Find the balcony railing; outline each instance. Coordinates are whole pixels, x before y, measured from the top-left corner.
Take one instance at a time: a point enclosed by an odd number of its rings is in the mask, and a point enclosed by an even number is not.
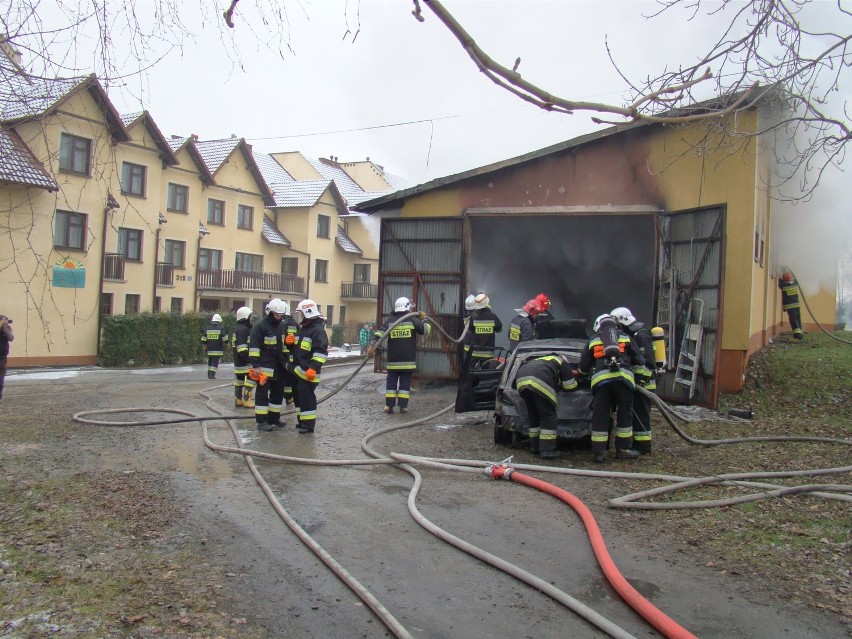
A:
[[[174,275],[175,267],[169,263],[157,263],[156,274],[156,282],[157,286],[174,286]]]
[[[104,280],[120,281],[124,281],[125,257],[120,254],[108,253],[104,255],[104,271],[103,276]]]
[[[248,292],[281,293],[296,295],[305,295],[305,283],[304,278],[290,274],[252,271],[245,271],[214,269],[198,269],[198,289],[203,290],[242,291]]]
[[[378,284],[366,282],[341,282],[341,299],[377,300],[378,296]]]

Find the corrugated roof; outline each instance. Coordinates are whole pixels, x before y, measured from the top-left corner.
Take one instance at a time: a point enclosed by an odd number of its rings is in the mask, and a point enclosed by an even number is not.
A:
[[[17,134],[13,131],[0,127],[0,181],[42,188],[52,191],[58,191],[58,186],[53,179],[44,169]]]
[[[280,245],[288,247],[291,247],[291,242],[286,238],[269,218],[264,214],[263,219],[262,237],[271,244]]]
[[[344,252],[363,256],[363,251],[345,234],[343,227],[338,226],[337,230],[336,243]]]

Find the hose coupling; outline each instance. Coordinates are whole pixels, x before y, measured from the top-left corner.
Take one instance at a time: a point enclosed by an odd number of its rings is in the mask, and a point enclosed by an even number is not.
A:
[[[493,479],[499,479],[502,477],[508,478],[514,470],[512,466],[513,456],[510,456],[499,463],[488,465],[485,469],[485,473]]]

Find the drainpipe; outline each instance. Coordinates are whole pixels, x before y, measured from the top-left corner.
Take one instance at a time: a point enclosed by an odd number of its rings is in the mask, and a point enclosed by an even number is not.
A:
[[[155,232],[154,276],[153,281],[152,313],[156,304],[158,271],[158,254],[161,229],[158,227]],[[161,307],[160,311],[162,311]]]
[[[108,222],[111,211],[119,208],[119,204],[110,193],[108,193],[107,204],[103,211],[103,219],[99,279],[98,297],[97,302],[97,324],[96,347],[96,358],[99,357],[101,350],[101,334],[103,321],[100,303],[102,299],[104,290],[104,276],[106,245],[106,238],[109,226]]]
[[[194,281],[194,307],[200,307],[200,301],[198,289],[199,261],[200,261],[200,249],[201,241],[203,237],[210,234],[210,231],[199,221],[198,233],[199,233],[197,244]],[[197,311],[201,308],[193,308]]]

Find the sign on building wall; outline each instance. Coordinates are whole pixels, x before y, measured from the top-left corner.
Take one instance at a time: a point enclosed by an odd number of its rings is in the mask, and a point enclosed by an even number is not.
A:
[[[52,268],[52,286],[60,288],[85,288],[86,270],[82,262],[76,258],[68,257],[59,259]]]

